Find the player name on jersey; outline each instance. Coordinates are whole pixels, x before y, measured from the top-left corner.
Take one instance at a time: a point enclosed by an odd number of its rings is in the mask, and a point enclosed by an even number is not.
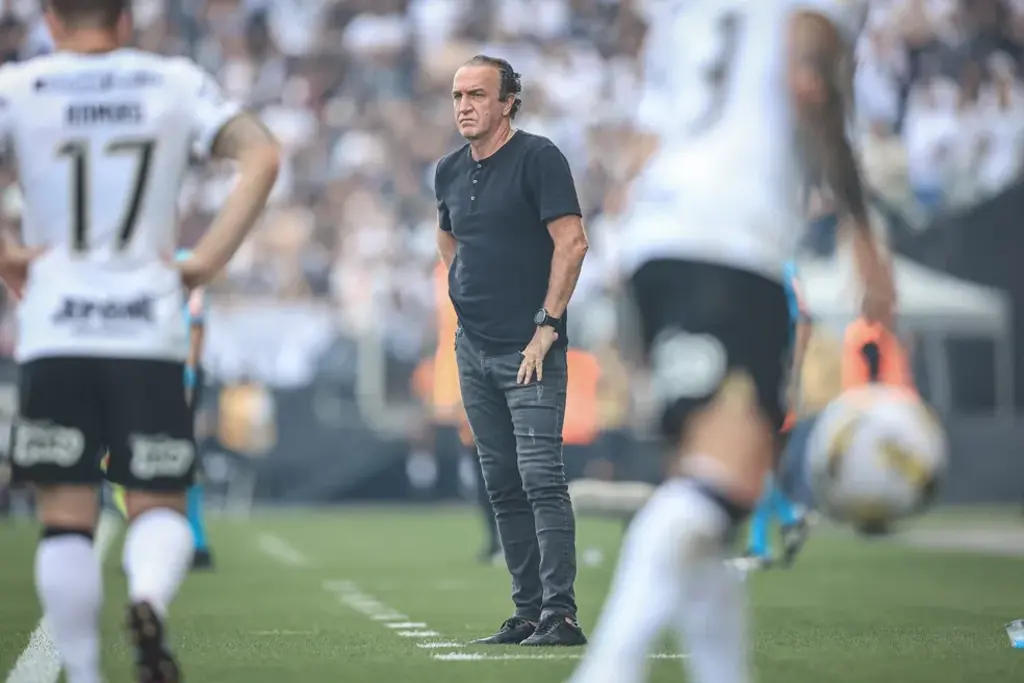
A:
[[[103,103],[71,104],[66,108],[65,122],[70,126],[78,126],[112,124],[141,124],[144,119],[144,111],[141,102],[124,102],[120,103]]]

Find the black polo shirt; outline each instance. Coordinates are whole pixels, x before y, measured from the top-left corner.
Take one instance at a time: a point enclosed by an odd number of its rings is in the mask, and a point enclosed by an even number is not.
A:
[[[469,144],[442,158],[436,169],[435,186],[440,228],[453,234],[457,242],[456,256],[449,273],[449,292],[463,332],[490,353],[510,353],[524,349],[535,333],[534,315],[543,305],[548,287],[554,245],[547,226],[552,221],[568,215],[582,215],[569,164],[558,148],[549,139],[518,130],[507,143],[491,156],[478,162],[472,158]],[[564,314],[556,346],[567,344]]]

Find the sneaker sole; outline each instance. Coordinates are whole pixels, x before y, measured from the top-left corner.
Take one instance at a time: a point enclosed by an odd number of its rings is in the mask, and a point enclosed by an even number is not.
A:
[[[136,676],[139,683],[181,683],[182,678],[177,663],[164,645],[164,635],[162,622],[149,603],[143,602],[134,604],[128,610],[127,626],[136,654]]]

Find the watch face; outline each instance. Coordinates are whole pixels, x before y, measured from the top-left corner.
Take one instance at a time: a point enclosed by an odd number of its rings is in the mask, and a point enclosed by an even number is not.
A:
[[[534,321],[536,325],[540,325],[544,323],[547,316],[546,312],[542,309],[535,314]]]

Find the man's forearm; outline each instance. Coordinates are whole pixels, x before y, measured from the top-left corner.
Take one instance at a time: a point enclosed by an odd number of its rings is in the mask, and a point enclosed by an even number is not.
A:
[[[450,269],[455,256],[457,243],[453,235],[449,232],[438,229],[437,239],[439,255],[446,268]]]
[[[574,241],[563,245],[556,245],[552,258],[551,268],[548,288],[544,303],[544,308],[552,317],[561,318],[566,310],[580,275],[584,258],[587,250],[586,242],[579,243]]]

